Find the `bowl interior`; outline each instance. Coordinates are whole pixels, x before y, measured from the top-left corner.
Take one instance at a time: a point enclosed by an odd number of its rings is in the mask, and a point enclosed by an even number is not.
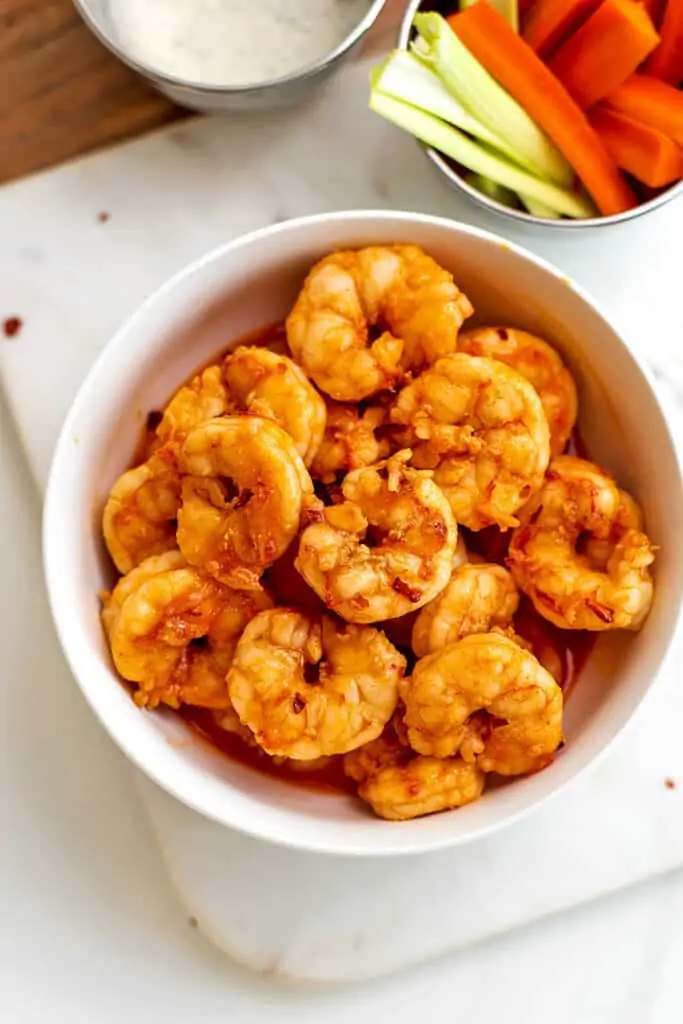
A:
[[[348,853],[385,853],[427,849],[459,842],[499,826],[545,798],[592,761],[614,738],[648,690],[672,634],[680,602],[682,542],[676,527],[681,505],[681,476],[671,439],[653,391],[636,361],[606,322],[568,280],[524,252],[482,232],[450,222],[411,215],[372,213],[319,216],[266,229],[215,252],[182,273],[149,300],[106,349],[78,395],[58,445],[46,499],[45,524],[46,569],[53,612],[65,651],[87,699],[121,747],[149,775],[182,800],[211,817],[255,835],[302,847]],[[541,773],[491,791],[480,802],[458,811],[398,825],[379,821],[351,797],[319,793],[273,779],[230,760],[197,738],[172,712],[141,713],[113,671],[99,621],[98,591],[111,585],[112,571],[100,540],[100,515],[106,495],[115,478],[130,465],[147,413],[162,406],[194,369],[248,331],[285,316],[311,263],[334,248],[402,241],[420,244],[451,271],[476,308],[476,320],[520,326],[545,336],[563,353],[579,385],[581,432],[594,459],[609,468],[643,505],[651,538],[662,547],[656,565],[657,586],[654,607],[642,632],[601,637],[566,706],[566,745],[553,765]]]

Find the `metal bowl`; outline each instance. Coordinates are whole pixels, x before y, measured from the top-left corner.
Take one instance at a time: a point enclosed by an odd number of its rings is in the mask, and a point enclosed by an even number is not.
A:
[[[576,220],[567,219],[553,220],[536,217],[523,210],[508,207],[485,195],[467,183],[461,176],[455,164],[435,149],[419,143],[429,158],[455,188],[464,193],[478,205],[497,214],[526,225],[534,225],[544,229],[558,229],[571,231],[587,227],[599,227],[622,223],[657,209],[674,198],[683,195],[683,181],[678,182],[651,199],[626,212],[614,215]],[[455,9],[455,2],[445,3],[438,0],[409,0],[399,31],[397,46],[402,49],[407,49],[414,34],[412,24],[415,14],[422,10],[438,10],[445,14]]]
[[[368,9],[364,17],[354,29],[332,52],[288,75],[246,86],[220,86],[181,79],[141,62],[132,56],[121,46],[111,11],[111,0],[74,0],[74,5],[90,30],[114,55],[147,80],[157,89],[179,105],[205,113],[268,110],[292,106],[310,97],[318,87],[332,74],[360,43],[374,24],[387,0],[374,0],[368,3]]]

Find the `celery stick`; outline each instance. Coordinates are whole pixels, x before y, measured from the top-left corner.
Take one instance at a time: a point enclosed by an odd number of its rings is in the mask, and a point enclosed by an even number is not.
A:
[[[532,197],[572,219],[592,216],[592,207],[584,198],[550,183],[541,180],[516,166],[503,157],[499,157],[470,139],[456,128],[417,108],[373,90],[370,97],[370,109],[407,131],[428,145],[440,151],[468,169],[485,176],[512,190]]]
[[[435,12],[417,13],[413,22],[420,36],[412,45],[419,58],[435,70],[446,86],[469,112],[499,137],[503,137],[514,146],[517,162],[538,176],[565,187],[570,186],[574,178],[574,172],[566,160],[519,104],[504,90],[467,49],[440,14]]]
[[[517,198],[516,194],[511,190],[493,180],[475,172],[469,171],[464,176],[464,180],[474,188],[486,196],[503,205],[513,208],[518,207]]]
[[[519,198],[528,212],[533,216],[546,219],[560,219],[561,215],[556,211],[535,199],[529,196],[520,193]]]
[[[519,32],[519,16],[517,0],[488,0],[489,4],[508,22],[515,32]],[[463,10],[472,6],[480,0],[460,0],[459,9]]]
[[[468,133],[486,142],[518,163],[523,163],[516,149],[506,138],[498,136],[469,113],[447,88],[437,74],[422,62],[416,55],[403,50],[395,50],[380,66],[371,72],[371,87],[396,99],[410,104],[436,116]]]

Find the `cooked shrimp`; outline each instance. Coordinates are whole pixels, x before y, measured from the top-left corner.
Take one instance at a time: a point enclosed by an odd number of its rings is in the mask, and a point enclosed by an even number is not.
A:
[[[466,564],[454,569],[448,584],[442,592],[420,611],[414,626],[412,636],[412,647],[418,657],[431,653],[469,634],[489,632],[493,627],[507,628],[510,624],[519,604],[519,594],[512,575],[500,565],[483,563],[479,564]]]
[[[230,698],[242,722],[252,730],[258,743],[268,754],[306,761],[325,756],[344,753],[378,736],[394,711],[398,698],[397,687],[405,668],[405,661],[379,630],[351,625],[340,626],[328,617],[315,618],[294,610],[275,609],[258,614],[245,629],[239,643],[227,678]],[[316,681],[308,681],[311,670]]]
[[[479,799],[484,789],[485,776],[481,768],[458,757],[443,758],[418,756],[402,765],[390,765],[381,769],[359,786],[358,795],[370,805],[379,817],[396,821],[407,820],[464,806]]]
[[[551,453],[552,458],[562,453],[575,425],[578,411],[578,400],[576,386],[570,373],[555,349],[542,339],[525,331],[508,327],[487,327],[464,332],[458,337],[458,350],[470,355],[492,358],[506,363],[529,381],[538,393],[549,424]]]
[[[305,464],[310,465],[322,443],[326,420],[325,402],[312,385],[303,371],[290,359],[262,347],[242,346],[226,357],[223,370],[234,412],[243,412],[273,420],[289,434]]]
[[[483,771],[509,775],[527,774],[546,766],[562,740],[562,690],[531,653],[501,633],[483,633],[468,636],[418,661],[411,679],[404,682],[400,692],[406,706],[405,721],[411,746],[422,754],[438,757],[451,757],[457,754]]]
[[[199,567],[222,582],[243,589],[258,589],[260,576],[287,548],[297,533],[305,495],[312,492],[312,483],[290,436],[271,420],[253,416],[239,416],[207,421],[189,433],[178,455],[178,462],[183,476],[177,535],[178,545],[189,563]]]
[[[400,704],[393,716],[379,736],[346,754],[343,761],[345,775],[361,785],[383,768],[402,765],[418,756],[409,745],[402,726],[403,709]]]
[[[418,247],[411,245],[388,245],[334,253],[321,260],[311,269],[286,323],[288,343],[295,358],[323,391],[339,401],[359,401],[383,389],[393,388],[406,369],[420,367],[456,349],[459,326],[473,311],[470,301],[458,288],[451,275]],[[382,330],[376,341],[371,339],[371,328]]]
[[[600,571],[605,571],[616,545],[626,531],[630,529],[643,532],[644,528],[644,519],[642,511],[633,498],[626,492],[619,489],[619,504],[612,527],[606,537],[600,537],[590,534],[581,537],[579,546],[580,552],[588,557],[591,567]]]
[[[476,766],[457,757],[443,759],[418,755],[398,737],[394,717],[382,735],[364,746],[347,754],[344,759],[344,769],[347,775],[359,783],[358,795],[370,805],[378,816],[390,820],[407,820],[461,806],[478,799],[484,788],[484,775]]]
[[[370,407],[362,411],[353,405],[346,405],[334,402],[327,402],[327,422],[324,438],[310,469],[313,477],[325,483],[334,483],[338,474],[376,463],[390,454],[389,440],[376,437],[376,430],[384,424],[385,414],[381,408]]]
[[[180,444],[193,428],[210,419],[224,415],[229,410],[229,401],[220,366],[215,365],[207,368],[193,378],[190,383],[180,388],[167,405],[156,431],[157,437],[162,444]]]
[[[411,649],[413,629],[420,610],[416,610],[394,619],[386,620],[383,625],[384,632],[395,646],[402,648]],[[468,562],[469,557],[462,537],[459,533],[455,552],[452,562],[453,569]]]
[[[391,412],[393,421],[406,426],[404,442],[413,448],[413,466],[434,471],[434,479],[447,496],[457,522],[476,531],[492,524],[505,529],[518,525],[516,514],[536,488],[540,487],[549,459],[549,439],[548,424],[537,392],[520,374],[498,361],[457,353],[441,359],[401,392]]]
[[[174,466],[161,455],[153,454],[146,462],[124,473],[116,482],[111,490],[103,512],[102,525],[104,539],[111,558],[120,573],[125,574],[150,556],[161,554],[176,547],[176,522],[180,500],[180,480]]]
[[[452,570],[454,570],[469,563],[471,557],[467,549],[462,535],[459,533],[452,561]]]
[[[262,609],[270,607],[272,602],[264,591],[247,594],[232,590],[189,565],[177,550],[146,560],[121,579],[106,602],[102,614],[115,665],[122,677],[138,686],[134,699],[138,705],[153,708],[162,702],[176,708],[185,703],[230,711],[226,677],[238,639],[247,623]]]
[[[642,625],[652,603],[653,585],[649,567],[654,560],[654,547],[642,529],[642,517],[632,498],[620,490],[606,472],[588,461],[571,456],[561,456],[552,462],[542,489],[525,510],[522,525],[513,534],[508,557],[508,563],[519,587],[529,595],[537,611],[560,628],[599,631],[622,628],[636,630]]]
[[[329,608],[350,622],[371,623],[399,617],[424,605],[443,589],[450,576],[457,539],[457,529],[447,501],[428,473],[417,471],[405,466],[411,452],[404,451],[377,465],[352,471],[344,479],[342,489],[345,500],[342,504],[320,509],[317,513],[318,520],[304,530],[301,536],[296,568]]]

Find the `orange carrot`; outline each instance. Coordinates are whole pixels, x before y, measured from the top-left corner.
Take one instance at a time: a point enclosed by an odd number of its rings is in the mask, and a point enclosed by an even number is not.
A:
[[[661,26],[661,41],[647,62],[645,70],[651,76],[674,86],[680,85],[683,81],[683,0],[667,0]]]
[[[636,198],[580,109],[559,82],[526,43],[518,36],[501,15],[484,2],[477,2],[474,6],[448,18],[449,23],[464,44],[486,69],[509,92],[555,143],[575,170],[603,215],[616,214],[637,206]]]
[[[591,114],[589,119],[608,152],[620,167],[648,186],[656,188],[670,184],[683,176],[683,151],[676,143],[657,129],[634,120],[620,113],[598,106]]]
[[[522,37],[536,53],[546,59],[582,21],[594,12],[601,0],[539,0],[524,22]]]
[[[612,109],[659,130],[683,147],[683,92],[657,79],[644,75],[636,74],[631,76],[606,98],[605,103]]]
[[[549,67],[583,109],[587,109],[606,96],[628,77],[657,46],[660,38],[643,6],[631,0],[605,0],[595,12],[574,35],[570,37],[549,61]]]

